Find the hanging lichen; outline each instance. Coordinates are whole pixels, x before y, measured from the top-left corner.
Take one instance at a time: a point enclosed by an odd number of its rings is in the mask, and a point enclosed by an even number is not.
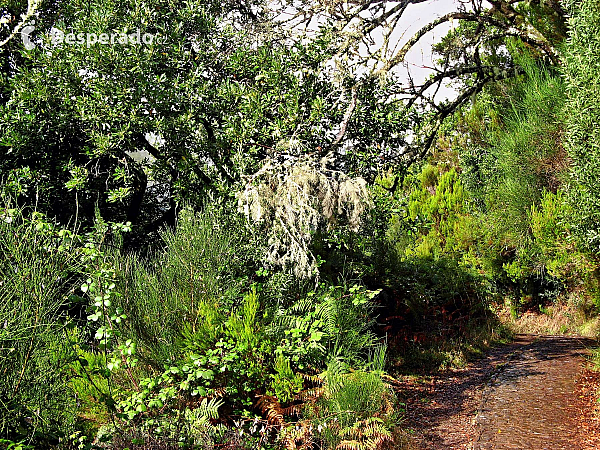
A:
[[[292,269],[297,276],[305,278],[316,275],[317,261],[311,250],[311,244],[315,233],[322,229],[329,229],[338,224],[344,224],[352,231],[359,231],[362,213],[371,205],[366,182],[363,178],[352,178],[337,170],[331,169],[333,160],[327,157],[319,159],[307,156],[279,161],[269,159],[265,162],[261,170],[249,178],[245,189],[238,194],[239,209],[251,221],[269,232],[268,248],[265,257],[267,263]]]

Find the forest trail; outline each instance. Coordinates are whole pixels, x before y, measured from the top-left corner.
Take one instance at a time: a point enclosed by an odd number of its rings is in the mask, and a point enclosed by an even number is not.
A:
[[[449,371],[422,383],[408,383],[403,388],[407,405],[406,425],[411,431],[417,448],[424,450],[451,449],[487,450],[520,449],[538,450],[549,449],[588,450],[600,448],[600,438],[597,420],[593,419],[592,387],[597,387],[599,376],[585,368],[585,357],[595,342],[586,338],[558,336],[517,335],[513,343],[492,350],[483,358],[468,365],[465,369]]]

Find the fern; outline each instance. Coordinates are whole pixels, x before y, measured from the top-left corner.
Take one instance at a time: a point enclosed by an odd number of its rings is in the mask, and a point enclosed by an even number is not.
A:
[[[258,343],[260,336],[258,332],[257,314],[259,307],[258,295],[256,290],[256,286],[252,286],[251,292],[246,295],[241,310],[241,315],[234,313],[228,320],[226,325],[231,336],[235,338],[238,342],[246,344],[248,348],[254,348]]]
[[[212,398],[209,400],[208,398],[204,398],[199,405],[192,409],[186,409],[185,414],[186,419],[191,422],[201,423],[205,423],[211,419],[215,420],[219,418],[219,414],[218,410],[224,403],[223,399],[217,398]]]
[[[295,401],[300,402],[284,408],[275,396],[261,396],[257,404],[269,423],[280,427],[280,437],[286,449],[311,448],[318,438],[324,442],[324,448],[372,450],[376,450],[393,441],[388,423],[395,413],[393,393],[390,386],[383,381],[380,373],[351,371],[344,361],[338,358],[331,358],[327,370],[319,375],[300,374],[307,381],[315,386],[303,390],[296,394]],[[305,419],[291,423],[286,421],[286,417],[298,416],[304,411]],[[384,350],[380,349],[377,357],[381,358]]]
[[[284,422],[284,413],[280,403],[278,399],[274,396],[263,395],[265,396],[260,396],[257,405],[262,411],[265,415],[269,423],[277,425],[282,425]]]

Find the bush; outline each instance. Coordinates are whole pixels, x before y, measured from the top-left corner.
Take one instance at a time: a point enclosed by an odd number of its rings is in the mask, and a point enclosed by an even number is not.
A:
[[[316,397],[307,393],[306,381],[326,372],[330,359],[342,361],[349,367],[364,371],[370,368],[369,356],[373,353],[377,340],[372,330],[373,298],[376,293],[358,286],[292,285],[284,271],[273,273],[261,266],[260,239],[253,236],[236,217],[227,216],[225,208],[215,207],[198,213],[186,209],[182,212],[175,230],[163,232],[164,248],[147,258],[132,254],[126,258],[108,250],[107,244],[90,244],[87,268],[91,273],[81,288],[95,303],[89,318],[96,331],[94,343],[106,353],[102,358],[80,351],[86,362],[89,384],[83,377],[73,384],[82,397],[86,416],[102,422],[102,412],[90,400],[91,384],[101,388],[99,403],[103,401],[113,410],[117,429],[104,427],[98,430],[116,445],[123,445],[125,435],[135,442],[179,442],[183,445],[210,446],[230,437],[237,428],[231,427],[231,419],[240,420],[240,431],[252,429],[254,421],[271,421],[268,411],[295,410]],[[251,447],[258,437],[241,433],[236,439],[240,448]],[[365,377],[348,384],[356,391],[370,383]],[[278,437],[286,440],[283,429],[268,438],[273,444]],[[287,426],[288,413],[279,415],[281,425]],[[124,227],[106,224],[101,227],[107,231]]]
[[[377,342],[376,338],[372,330],[374,309],[372,299],[377,292],[367,291],[357,286],[348,287],[322,285],[315,291],[311,291],[288,307],[282,307],[277,310],[269,327],[277,346],[276,352],[289,358],[298,370],[325,370],[328,357],[333,356],[343,359],[346,363],[355,367],[363,367],[369,352]]]
[[[162,233],[164,249],[147,259],[136,256],[130,256],[114,262],[119,266],[122,280],[119,290],[123,294],[119,303],[128,318],[124,325],[125,337],[138,343],[145,361],[159,368],[178,359],[185,347],[184,338],[192,339],[198,347],[209,348],[214,344],[222,331],[226,318],[226,311],[230,311],[248,283],[248,276],[253,266],[246,267],[243,225],[226,216],[225,212],[215,208],[198,215],[189,210],[182,210],[176,231],[166,230]]]
[[[72,375],[69,369],[70,363],[77,358],[68,342],[77,338],[77,333],[69,326],[71,322],[68,315],[67,284],[80,268],[72,233],[66,230],[59,230],[34,212],[31,219],[25,217],[23,211],[6,207],[0,209],[0,438],[19,440],[26,439],[40,446],[56,443],[66,432],[75,420],[76,400],[67,385]]]
[[[477,232],[471,248],[481,270],[494,284],[499,292],[512,297],[514,310],[547,301],[561,292],[560,261],[555,260],[544,241],[549,226],[561,218],[541,217],[545,195],[561,195],[568,175],[569,160],[561,141],[565,128],[563,106],[565,95],[565,82],[553,69],[531,59],[524,49],[516,47],[510,50],[524,69],[524,75],[518,79],[505,82],[487,91],[463,117],[463,125],[468,131],[468,139],[460,140],[461,166],[461,180],[465,186],[468,211],[476,217]],[[563,226],[562,241],[559,245],[568,246],[569,234]],[[564,216],[565,206],[562,202],[560,209],[549,214]],[[549,223],[541,224],[547,219]]]
[[[317,431],[316,435],[324,442],[324,448],[349,448],[365,450],[374,450],[380,448],[385,442],[392,443],[392,428],[399,412],[395,409],[396,401],[391,387],[382,380],[380,371],[357,371],[348,373],[345,366],[337,360],[332,360],[328,366],[321,396],[314,404],[308,406],[305,412],[312,422]]]
[[[600,187],[597,181],[600,177],[600,130],[598,126],[600,119],[600,64],[600,35],[598,31],[600,24],[600,6],[596,0],[570,1],[565,2],[571,15],[569,36],[564,57],[564,76],[566,81],[568,98],[566,106],[567,130],[565,144],[572,162],[571,181],[569,188],[569,196],[573,211],[571,218],[573,232],[580,245],[589,252],[596,254],[600,251]]]

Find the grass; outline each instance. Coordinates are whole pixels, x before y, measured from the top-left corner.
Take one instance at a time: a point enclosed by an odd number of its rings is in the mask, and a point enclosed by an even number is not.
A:
[[[573,335],[582,336],[597,339],[600,335],[600,318],[593,312],[596,308],[588,308],[581,304],[586,301],[574,294],[567,298],[561,298],[553,304],[542,308],[543,312],[534,310],[525,312],[515,319],[507,306],[499,310],[499,317],[502,323],[514,333],[522,334]]]
[[[404,375],[433,373],[439,371],[464,368],[469,362],[482,357],[490,347],[511,342],[513,334],[512,330],[493,318],[489,318],[487,322],[468,325],[466,331],[459,336],[451,337],[424,343],[412,344],[406,348],[402,355],[393,355],[390,359],[391,372]]]

